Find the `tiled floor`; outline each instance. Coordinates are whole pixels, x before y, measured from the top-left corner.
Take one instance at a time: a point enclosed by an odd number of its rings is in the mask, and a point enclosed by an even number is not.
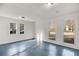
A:
[[[29,41],[24,41],[10,44],[5,45],[1,45],[0,48],[0,56],[78,56],[79,55],[79,51],[77,50],[75,50],[73,49],[60,46],[49,43],[44,42],[42,46],[36,46],[36,41],[34,40],[27,40]]]

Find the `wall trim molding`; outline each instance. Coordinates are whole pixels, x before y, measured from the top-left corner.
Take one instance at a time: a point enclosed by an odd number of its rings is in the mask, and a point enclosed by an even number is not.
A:
[[[1,44],[0,45],[1,46],[5,45],[12,44],[25,41],[34,40],[36,38],[29,38],[31,39],[27,39],[16,41],[7,43]]]

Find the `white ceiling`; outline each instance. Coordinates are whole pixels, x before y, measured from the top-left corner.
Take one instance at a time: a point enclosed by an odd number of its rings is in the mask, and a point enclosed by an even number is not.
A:
[[[46,5],[46,3],[2,3],[4,4],[0,4],[0,16],[8,17],[12,17],[19,18],[17,17],[22,16],[26,17],[27,20],[28,18],[32,21],[41,20],[42,19],[43,20],[47,19],[51,19],[52,17],[57,15],[60,14],[68,12],[72,11],[70,10],[78,9],[79,4],[70,4],[72,3],[68,4],[69,3],[65,4],[67,3],[63,4],[53,4],[53,6],[49,8],[47,8],[43,5]]]

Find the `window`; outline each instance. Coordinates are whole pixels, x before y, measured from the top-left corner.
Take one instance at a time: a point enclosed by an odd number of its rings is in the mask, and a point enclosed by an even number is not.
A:
[[[24,34],[24,24],[20,24],[20,34]]]
[[[16,23],[10,23],[10,34],[16,34]]]
[[[75,28],[74,27],[75,25],[73,20],[67,20],[65,21],[64,30],[64,42],[70,43],[74,44],[74,32]]]
[[[53,21],[50,26],[49,31],[49,39],[51,40],[55,40],[56,32],[56,27],[55,29],[56,26],[54,21]]]

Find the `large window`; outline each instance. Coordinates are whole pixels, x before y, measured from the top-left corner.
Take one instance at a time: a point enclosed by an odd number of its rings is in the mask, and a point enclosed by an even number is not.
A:
[[[49,31],[49,39],[51,40],[55,40],[56,32],[56,26],[54,21],[53,21],[50,26]]]
[[[66,20],[64,26],[64,42],[70,43],[74,44],[74,33],[75,27],[74,29],[75,25],[73,20]]]

